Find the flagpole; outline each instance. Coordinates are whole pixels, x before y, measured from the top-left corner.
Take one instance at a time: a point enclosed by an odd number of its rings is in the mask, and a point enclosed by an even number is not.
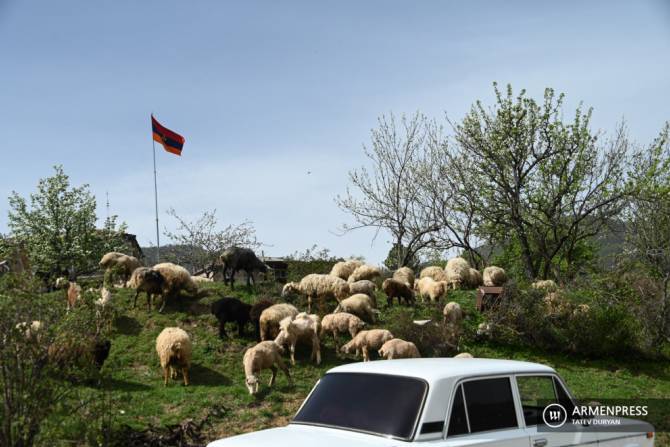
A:
[[[155,141],[153,138],[153,131],[152,134],[153,157],[154,179],[155,212],[156,232],[156,263],[160,263],[160,251],[159,228],[158,205],[157,180],[156,161]]]

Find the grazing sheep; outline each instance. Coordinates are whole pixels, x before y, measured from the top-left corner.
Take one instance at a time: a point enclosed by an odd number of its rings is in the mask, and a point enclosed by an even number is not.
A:
[[[244,334],[244,326],[251,321],[250,313],[252,306],[239,300],[240,299],[229,297],[225,297],[216,301],[211,304],[211,312],[217,319],[219,323],[219,337],[222,339],[226,337],[225,324],[229,322],[237,322],[238,333],[241,338]]]
[[[393,298],[397,298],[399,305],[403,300],[405,304],[414,304],[415,300],[414,293],[408,282],[406,282],[393,278],[387,278],[382,285],[382,289],[387,296],[387,305],[390,306],[393,304]]]
[[[558,287],[556,283],[552,280],[539,280],[532,283],[531,286],[533,289],[540,290],[546,292],[554,292],[558,290]]]
[[[211,278],[200,276],[191,276],[191,280],[192,279],[194,283],[199,284],[205,283],[209,283],[213,282],[213,278]]]
[[[338,277],[342,279],[347,280],[354,270],[365,263],[355,259],[351,259],[346,261],[341,261],[334,264],[330,272],[330,275]]]
[[[259,374],[264,369],[269,369],[273,372],[268,386],[272,387],[275,381],[278,367],[284,372],[288,379],[289,385],[292,385],[292,380],[289,371],[282,358],[282,349],[278,344],[273,341],[262,341],[246,351],[243,358],[243,364],[246,378],[245,383],[250,394],[253,395],[257,393],[259,389]]]
[[[176,295],[183,291],[185,291],[190,294],[195,294],[198,289],[196,283],[194,283],[188,271],[184,267],[168,262],[160,263],[154,266],[153,270],[157,271],[164,277],[164,284],[162,293],[163,301],[158,313],[162,312],[167,301],[168,296]]]
[[[286,303],[278,303],[280,304],[275,304],[262,311],[259,320],[260,335],[261,341],[273,340],[279,333],[279,325],[282,320],[287,317],[291,317],[293,318],[299,313],[298,309],[291,305]]]
[[[149,311],[151,312],[153,296],[157,295],[161,295],[166,287],[165,283],[165,279],[159,271],[146,267],[140,267],[134,270],[128,283],[128,287],[135,289],[135,293],[133,301],[133,308],[136,308],[137,299],[140,293],[143,292],[147,295],[147,306]]]
[[[373,280],[381,276],[381,271],[378,267],[370,265],[365,264],[356,268],[348,278],[347,281],[350,283],[362,280]]]
[[[415,288],[421,298],[422,302],[424,302],[426,297],[432,302],[439,302],[442,297],[446,294],[448,286],[446,281],[435,281],[431,276],[427,276],[419,279],[415,284]]]
[[[295,366],[295,347],[298,342],[305,344],[311,345],[312,349],[311,358],[315,361],[318,366],[321,362],[321,358],[319,334],[320,330],[320,318],[315,314],[308,314],[303,312],[297,315],[295,318],[289,317],[284,318],[280,323],[280,331],[278,335],[275,339],[276,343],[281,346],[288,344],[291,358],[291,364]]]
[[[483,285],[483,278],[482,273],[478,270],[474,268],[469,268],[468,273],[469,280],[468,285],[472,288],[476,288],[482,285]]]
[[[356,294],[341,301],[336,308],[333,313],[344,312],[353,314],[370,323],[374,323],[375,319],[375,312],[373,309],[373,304],[372,300],[369,296],[362,294]]]
[[[410,268],[405,266],[398,269],[394,272],[392,278],[398,280],[407,284],[410,288],[414,288],[415,276],[414,271]]]
[[[251,281],[253,277],[253,272],[258,271],[264,273],[272,269],[263,263],[250,248],[232,247],[223,252],[220,257],[223,268],[224,283],[229,282],[230,287],[234,290],[234,282],[237,272],[241,270],[245,271],[247,278],[247,286],[251,288]],[[229,271],[229,276],[226,275]]]
[[[450,259],[449,259],[445,267],[445,272],[447,276],[447,283],[454,289],[459,289],[462,285],[466,285],[470,282],[469,273],[470,266],[467,260],[461,257],[455,257]]]
[[[68,311],[74,308],[76,304],[81,298],[81,294],[82,290],[81,286],[74,282],[69,282],[68,288],[66,293],[67,305],[67,309]]]
[[[459,304],[455,302],[448,302],[443,309],[444,323],[445,325],[450,324],[454,325],[458,325],[462,323],[464,316],[464,314]]]
[[[85,338],[62,340],[55,341],[47,348],[47,355],[50,362],[56,365],[61,369],[65,369],[73,366],[81,368],[96,367],[99,371],[108,357],[111,349],[111,341],[95,337],[85,337]]]
[[[252,305],[250,312],[250,319],[254,327],[257,340],[260,341],[260,317],[263,311],[271,306],[275,304],[275,302],[271,300],[267,299],[261,299]]]
[[[329,298],[333,298],[339,301],[349,296],[349,284],[341,278],[335,276],[324,274],[307,274],[299,283],[291,282],[284,285],[282,292],[282,298],[292,293],[306,295],[308,300],[308,307],[307,312],[311,313],[312,300],[315,299],[327,300]]]
[[[189,335],[182,329],[175,327],[166,327],[158,336],[156,340],[156,349],[164,375],[164,386],[166,386],[170,377],[175,378],[178,368],[182,373],[185,387],[189,385],[189,369],[191,364],[192,350],[192,345]]]
[[[365,327],[365,323],[357,316],[346,312],[339,312],[324,316],[321,322],[321,328],[320,337],[323,338],[324,334],[328,333],[332,334],[336,350],[339,349],[337,336],[341,333],[349,333],[353,339],[357,333]]]
[[[388,341],[394,338],[393,334],[389,331],[384,329],[361,330],[351,341],[341,347],[341,351],[346,354],[350,354],[354,350],[357,357],[360,350],[362,352],[364,361],[369,361],[369,350],[377,351]]]
[[[467,352],[462,352],[464,353],[460,353],[454,356],[454,358],[473,358],[475,357],[471,354]]]
[[[119,273],[120,272],[124,285],[135,269],[141,266],[140,262],[136,257],[117,252],[109,252],[103,256],[98,265],[111,273],[115,271]]]
[[[362,293],[367,295],[371,297],[375,297],[375,291],[378,289],[375,283],[369,280],[361,280],[355,282],[349,283],[349,293],[353,295],[354,294]]]
[[[483,280],[484,286],[501,286],[507,281],[507,277],[505,272],[502,268],[495,266],[491,266],[485,268],[483,272]]]
[[[420,274],[420,278],[429,277],[438,282],[443,281],[448,281],[448,277],[444,269],[438,266],[430,266],[421,270]]]
[[[378,352],[380,357],[389,360],[407,358],[420,358],[421,356],[415,344],[401,339],[394,338],[384,343]]]

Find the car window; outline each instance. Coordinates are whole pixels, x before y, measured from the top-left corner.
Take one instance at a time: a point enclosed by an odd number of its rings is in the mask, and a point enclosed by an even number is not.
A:
[[[555,390],[554,382],[552,376],[517,376],[517,382],[526,425],[531,426],[536,425],[542,422],[541,416],[544,408],[551,403],[558,402]]]
[[[455,394],[450,417],[448,429],[448,436],[452,436],[469,433],[467,422],[464,402],[463,400],[462,387],[459,386]]]
[[[518,427],[514,400],[511,387],[510,378],[493,378],[469,381],[463,384],[464,400],[471,433],[493,430]]]

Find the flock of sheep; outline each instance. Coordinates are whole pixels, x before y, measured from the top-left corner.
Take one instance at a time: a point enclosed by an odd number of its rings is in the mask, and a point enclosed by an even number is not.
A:
[[[249,393],[256,394],[259,389],[259,375],[262,370],[271,370],[271,387],[280,368],[291,382],[291,376],[283,358],[287,347],[292,366],[296,364],[295,351],[298,343],[311,347],[311,359],[318,365],[321,361],[321,340],[332,336],[336,350],[344,354],[362,355],[363,361],[368,361],[374,351],[383,359],[414,358],[421,355],[414,343],[397,338],[387,329],[369,327],[375,324],[379,313],[376,292],[379,283],[387,299],[386,305],[391,307],[395,298],[400,303],[415,304],[417,296],[423,301],[439,302],[450,289],[470,287],[503,285],[507,280],[504,269],[494,266],[485,268],[482,273],[471,267],[465,259],[456,256],[448,261],[445,268],[434,266],[424,268],[417,279],[411,268],[403,267],[395,271],[392,276],[382,281],[382,271],[377,267],[355,260],[337,262],[328,274],[308,274],[299,281],[285,284],[281,296],[301,295],[307,298],[307,310],[302,312],[292,304],[261,300],[251,305],[236,298],[224,297],[211,304],[211,312],[218,320],[220,338],[226,337],[226,323],[236,322],[241,336],[247,323],[253,323],[259,343],[245,351],[242,361]],[[151,312],[153,297],[162,297],[161,312],[168,297],[184,292],[193,296],[198,290],[198,282],[212,280],[193,276],[183,267],[170,263],[161,263],[151,267],[143,267],[135,257],[113,252],[105,255],[99,263],[111,275],[119,275],[124,285],[135,290],[133,302],[135,308],[139,293],[147,294],[147,307]],[[156,350],[163,372],[164,385],[181,373],[185,385],[189,385],[189,370],[192,360],[192,346],[188,332],[176,327],[165,327],[156,340]],[[444,307],[442,324],[448,336],[457,336],[461,330],[464,314],[458,302],[448,302]],[[88,355],[99,369],[109,353],[110,342],[96,338],[91,343]],[[549,308],[562,305],[556,285],[553,281],[534,282],[533,287],[547,291],[545,302]],[[68,310],[75,306],[81,295],[81,286],[60,278],[55,286],[66,289]],[[103,286],[96,304],[98,317],[111,307],[111,293]],[[315,302],[336,304],[334,311],[321,317],[311,311]],[[28,333],[39,331],[40,321],[21,328]],[[346,343],[340,344],[340,336],[351,337]],[[573,311],[587,312],[586,308],[579,307]],[[456,357],[472,357],[467,352]]]

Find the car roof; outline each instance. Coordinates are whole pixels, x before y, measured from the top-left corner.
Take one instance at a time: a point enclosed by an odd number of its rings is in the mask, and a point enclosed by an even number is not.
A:
[[[420,358],[413,359],[383,360],[353,363],[339,366],[332,369],[326,373],[359,373],[382,374],[421,378],[430,383],[447,378],[458,379],[466,377],[504,374],[543,373],[555,373],[554,369],[545,365],[529,362],[509,360],[477,358]]]

